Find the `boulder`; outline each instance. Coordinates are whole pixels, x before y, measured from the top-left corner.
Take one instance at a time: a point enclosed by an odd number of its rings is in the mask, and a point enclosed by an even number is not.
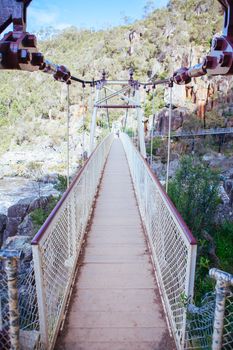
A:
[[[221,183],[219,187],[219,193],[222,203],[222,204],[227,205],[229,205],[229,196],[227,192],[226,191],[224,184]]]
[[[36,209],[41,208],[45,209],[48,204],[51,196],[45,196],[36,199],[30,198],[21,199],[18,203],[8,208],[8,216],[3,216],[1,221],[1,215],[0,218],[0,245],[4,242],[10,237],[17,235],[22,236],[28,236],[32,237],[34,233],[33,223],[32,220],[28,214]],[[2,227],[2,232],[1,230]]]
[[[7,216],[3,214],[0,214],[0,233],[4,231],[6,227],[7,220]]]
[[[3,245],[3,249],[16,250],[21,252],[20,261],[20,268],[21,272],[30,267],[30,263],[32,259],[31,237],[27,236],[15,236],[13,237],[8,237],[4,243]]]
[[[24,219],[22,223],[18,226],[17,234],[20,236],[31,236],[31,238],[34,234],[34,228],[32,220],[30,216],[31,215],[27,215]]]
[[[184,106],[184,105],[186,98],[186,89],[184,85],[180,85],[174,84],[173,89],[172,98],[173,104],[179,107],[180,106]],[[170,104],[170,88],[165,88],[164,96],[164,100],[165,104]]]
[[[3,238],[4,242],[8,237],[11,237],[17,234],[19,224],[24,220],[24,218],[27,214],[29,206],[29,200],[27,199],[23,199],[25,200],[20,200],[19,202],[8,208],[8,213],[7,217],[6,228],[3,234]]]
[[[8,212],[7,214],[8,218],[22,218],[22,219],[26,216],[28,209],[29,206],[28,203],[27,203],[20,201],[19,202],[15,204],[8,208]]]
[[[169,169],[169,176],[170,178],[174,176],[179,167],[180,163],[179,159],[175,159],[171,161],[170,160]]]
[[[213,152],[209,152],[205,154],[204,154],[202,159],[204,160],[202,161],[209,162],[215,160],[217,157],[218,159],[218,154],[219,153],[215,152],[211,151]]]
[[[3,214],[0,214],[0,248],[3,242],[3,234],[5,230],[7,221],[7,216]]]
[[[52,196],[42,196],[42,197],[35,199],[31,202],[28,209],[28,213],[29,213],[35,210],[36,209],[41,208],[45,208],[49,202],[49,200],[50,200]]]
[[[171,127],[172,131],[175,131],[181,128],[185,119],[187,119],[188,115],[188,110],[185,108],[177,108],[173,110],[172,114],[172,118]],[[157,120],[157,128],[156,128],[158,132],[166,134],[168,133],[169,123],[169,110],[168,108],[164,108],[158,113]]]
[[[58,181],[58,175],[56,174],[49,174],[44,176],[39,180],[42,182],[47,184],[48,183],[56,184]]]
[[[225,180],[224,184],[224,188],[228,194],[232,191],[233,187],[233,181],[232,179],[228,179],[226,180]]]
[[[221,224],[225,222],[226,221],[233,221],[233,211],[230,205],[229,204],[225,204],[221,203],[218,207],[217,213],[216,213],[215,217],[215,221],[217,224]]]
[[[9,237],[15,236],[17,233],[18,227],[21,222],[22,222],[22,218],[20,217],[8,217],[7,219],[6,228],[3,234],[3,240],[5,243],[5,240]]]
[[[228,179],[224,181],[224,188],[229,198],[229,205],[232,209],[233,207],[233,181],[232,179]]]
[[[162,178],[163,180],[165,176],[165,165],[159,160],[159,161],[154,162],[153,161],[152,166],[153,171],[161,181]]]

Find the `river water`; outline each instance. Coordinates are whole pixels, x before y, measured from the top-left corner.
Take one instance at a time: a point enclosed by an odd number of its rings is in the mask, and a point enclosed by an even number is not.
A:
[[[40,193],[40,196],[58,195],[59,193],[54,187],[53,183],[40,183],[40,189],[38,183],[29,179],[18,177],[6,177],[0,180],[0,213],[6,214],[8,208],[12,205],[17,203],[20,199],[31,198],[32,200],[38,198]]]

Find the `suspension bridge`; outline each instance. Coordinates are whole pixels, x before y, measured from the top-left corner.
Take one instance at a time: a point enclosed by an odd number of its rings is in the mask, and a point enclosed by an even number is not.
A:
[[[67,84],[67,190],[32,241],[33,256],[27,269],[22,267],[23,262],[18,251],[1,250],[0,293],[0,349],[75,350],[150,350],[233,349],[232,290],[233,276],[213,268],[209,274],[216,282],[216,290],[205,297],[200,308],[192,304],[196,264],[197,242],[149,166],[147,160],[143,122],[143,106],[140,94],[141,87],[152,89],[153,98],[158,84],[166,84],[170,89],[169,130],[168,139],[174,136],[171,131],[173,83],[181,84],[190,82],[191,78],[204,75],[231,74],[232,64],[227,51],[233,54],[231,43],[232,34],[232,2],[221,0],[225,15],[223,35],[213,41],[212,50],[202,64],[176,71],[172,78],[143,83],[134,79],[132,69],[128,80],[108,80],[104,71],[101,79],[83,80],[72,75],[67,68],[48,62],[36,48],[36,37],[26,32],[26,9],[32,0],[1,0],[0,33],[13,21],[13,30],[0,40],[1,69],[36,70],[53,75],[55,79]],[[92,113],[88,157],[73,181],[69,184],[69,91],[71,82],[82,83],[83,90],[87,85],[95,89],[95,100]],[[124,127],[115,134],[109,132],[98,144],[96,136],[97,111],[105,109],[109,128],[109,110],[114,109],[125,110]],[[130,120],[136,131],[136,146],[123,131]],[[168,148],[166,191],[168,185],[170,150],[170,140]],[[152,126],[151,135],[155,132]]]

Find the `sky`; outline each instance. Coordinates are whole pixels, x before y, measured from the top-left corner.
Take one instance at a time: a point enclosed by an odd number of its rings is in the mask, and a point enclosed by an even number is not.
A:
[[[123,18],[127,16],[131,20],[143,18],[144,8],[148,0],[69,0],[33,0],[29,6],[27,20],[28,25],[27,30],[33,32],[45,27],[51,26],[57,29],[63,29],[66,27],[73,25],[77,27],[99,29],[103,29],[107,27],[123,24],[124,22]],[[167,5],[168,0],[153,0],[154,7],[157,8]]]

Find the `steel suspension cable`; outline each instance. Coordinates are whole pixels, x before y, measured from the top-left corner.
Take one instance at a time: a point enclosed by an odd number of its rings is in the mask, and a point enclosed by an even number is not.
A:
[[[111,131],[110,126],[109,111],[108,107],[107,109],[106,107],[107,120],[109,132]],[[107,94],[106,89],[104,89],[105,93],[105,98],[107,98]],[[108,101],[106,99],[106,105],[108,105]]]
[[[85,96],[85,84],[83,84],[82,89],[83,87],[82,100],[82,124],[83,128],[82,133],[82,150],[83,148],[82,157],[82,161],[84,164],[85,158],[84,160],[85,156],[85,111],[84,113],[85,109],[85,102],[84,104]]]
[[[155,89],[153,89],[152,100],[152,117],[153,115],[152,119],[151,134],[151,147],[150,152],[151,150],[150,159],[150,165],[152,169],[153,153],[153,141],[154,131],[154,127],[155,111],[154,101],[155,93]]]
[[[67,86],[67,188],[69,187],[69,183],[70,171],[69,173],[70,165],[70,88],[68,83]]]
[[[172,81],[169,85],[170,94],[169,95],[170,102],[169,103],[169,118],[168,135],[168,145],[167,160],[167,164],[166,181],[166,192],[168,192],[168,188],[169,174],[170,161],[171,143],[171,129],[172,111],[172,106],[173,88],[173,84]]]
[[[143,115],[142,113],[143,119],[142,121],[143,125],[143,132],[145,136],[146,125],[145,122],[145,116],[146,102],[146,98],[147,94],[146,90],[146,86],[144,84],[144,88],[143,103]]]
[[[124,133],[126,130],[127,121],[129,109],[126,109],[124,121]]]
[[[132,136],[133,142],[135,145],[136,137],[136,132],[135,121],[137,118],[137,109],[135,109],[135,113],[132,117]],[[133,93],[134,99],[136,94],[136,89],[134,87],[134,91]]]
[[[124,130],[123,128],[124,132],[126,132],[127,120],[129,116],[129,109],[126,109],[124,123]],[[130,98],[130,89],[128,93],[128,98]],[[129,104],[129,100],[128,103],[126,104]]]

